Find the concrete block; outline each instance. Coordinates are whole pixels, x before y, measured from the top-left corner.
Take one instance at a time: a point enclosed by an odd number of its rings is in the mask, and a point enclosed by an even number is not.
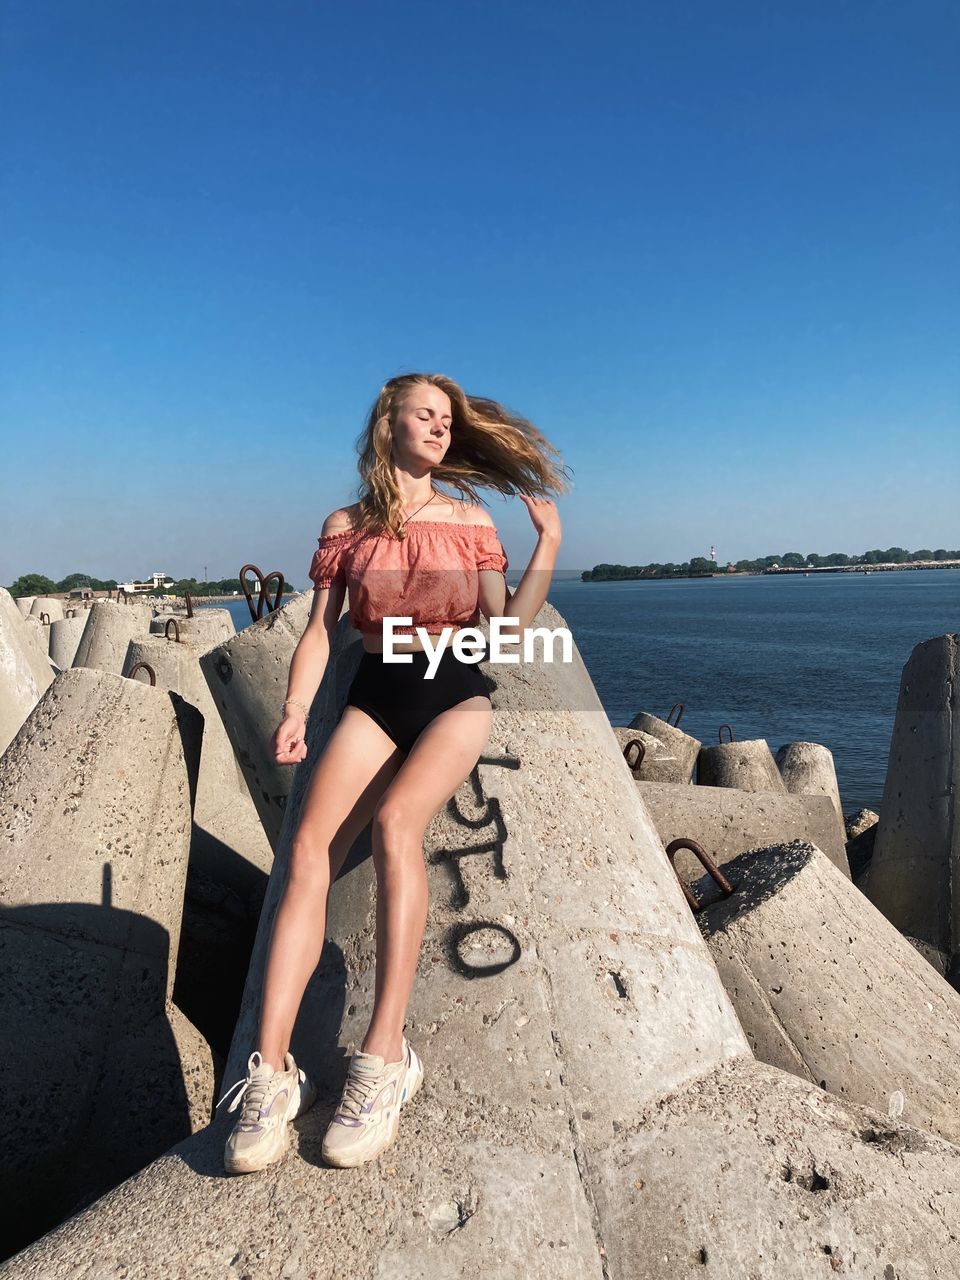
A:
[[[875,812],[866,808],[862,808],[853,814],[844,818],[846,838],[849,843],[870,829],[878,823],[879,815]]]
[[[948,1280],[960,1273],[960,1149],[884,1113],[865,1108],[760,1062],[736,1060],[724,1064],[691,1085],[650,1104],[640,1119],[623,1126],[586,1174],[594,1191],[609,1280],[806,1280],[837,1275],[862,1280]]]
[[[732,896],[716,901],[716,891],[705,877],[694,886],[694,893],[708,904],[696,917],[756,1057],[866,1106],[901,1116],[908,1123],[960,1144],[960,997],[814,845],[798,841],[741,855],[724,866],[725,875],[736,888]]]
[[[53,621],[63,619],[63,605],[60,599],[52,597],[35,597],[32,602],[30,610],[30,616],[36,617],[47,625]]]
[[[841,840],[845,842],[847,838],[833,755],[829,749],[815,742],[792,742],[779,747],[774,760],[789,793],[805,795],[826,795],[834,806]]]
[[[24,619],[7,590],[0,588],[0,754],[4,751],[36,704],[42,691],[39,683],[45,679],[32,640],[28,637]],[[53,677],[52,670],[48,669],[49,678],[42,688],[47,688]]]
[[[644,757],[638,769],[634,771],[634,777],[640,780],[681,783],[690,783],[702,743],[666,721],[647,713],[640,713],[631,720],[629,730],[643,734],[646,750]]]
[[[275,761],[271,745],[273,735],[281,720],[281,706],[286,693],[291,659],[308,620],[312,602],[312,592],[293,596],[286,604],[201,655],[200,666],[272,847],[276,848],[294,770]]]
[[[0,1189],[11,1231],[25,1239],[54,1224],[85,1191],[110,1187],[188,1132],[192,1123],[176,1045],[192,1043],[171,1024],[167,1006],[172,994],[202,725],[199,714],[175,695],[109,674],[75,668],[58,675],[0,760],[0,946],[3,950],[0,1016],[9,1070],[5,1094],[6,1152]]]
[[[199,642],[185,639],[180,642],[156,634],[130,641],[122,673],[127,676],[139,662],[145,662],[153,669],[159,686],[176,692],[202,713],[204,725],[203,742],[194,810],[194,821],[208,831],[217,826],[219,817],[225,811],[254,809],[247,785],[199,664],[203,647]],[[242,893],[269,871],[274,856],[268,841],[263,837],[254,845],[225,856],[210,842],[201,842],[194,847],[197,869]],[[243,867],[239,862],[251,855],[256,859],[252,867]],[[135,678],[144,679],[143,672]]]
[[[641,782],[636,785],[665,847],[677,838],[689,838],[699,843],[717,864],[725,864],[745,851],[799,839],[818,845],[846,877],[850,876],[844,845],[837,832],[832,806],[826,797],[743,791],[734,788],[697,786],[680,788],[666,784]],[[681,850],[674,861],[678,871],[688,881],[702,875],[703,869],[693,854]]]
[[[786,787],[766,741],[758,740],[723,742],[715,746],[700,748],[697,764],[697,781],[701,786],[730,787],[746,791],[786,792]]]
[[[917,644],[903,670],[873,857],[861,887],[878,909],[901,931],[950,956],[951,982],[960,979],[960,803],[960,634],[947,634]]]
[[[153,613],[152,606],[142,601],[123,603],[110,600],[97,600],[90,608],[74,661],[74,666],[92,668],[120,675],[130,640],[145,638],[149,633],[149,626]]]
[[[27,637],[32,651],[35,664],[44,668],[49,671],[52,678],[56,673],[53,669],[49,655],[49,624],[41,622],[40,618],[33,615],[29,615],[23,619],[24,632]]]
[[[61,672],[73,666],[79,643],[86,625],[86,613],[82,616],[66,617],[51,623],[49,637],[49,651],[51,660]]]
[[[232,615],[227,608],[204,607],[196,611],[192,617],[187,617],[185,611],[162,610],[150,621],[150,635],[164,635],[168,627],[168,622],[173,619],[182,639],[188,640],[206,649],[225,640],[237,633]],[[175,634],[175,628],[169,627],[170,633]]]

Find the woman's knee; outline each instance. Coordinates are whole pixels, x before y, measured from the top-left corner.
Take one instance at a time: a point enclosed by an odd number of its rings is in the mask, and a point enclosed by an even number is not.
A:
[[[290,863],[290,878],[317,888],[329,888],[330,880],[330,850],[328,842],[313,836],[310,832],[301,829],[294,836],[291,844]]]
[[[420,822],[404,802],[392,797],[385,797],[374,810],[371,824],[373,839],[374,851],[390,857],[400,858],[415,850],[420,855],[423,833]]]

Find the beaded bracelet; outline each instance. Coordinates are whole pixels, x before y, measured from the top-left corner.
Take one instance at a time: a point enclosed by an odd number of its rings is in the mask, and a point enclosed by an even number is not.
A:
[[[305,723],[309,720],[309,710],[303,703],[296,699],[288,698],[283,702],[282,707],[284,708],[289,704],[296,705],[302,709],[304,716]]]

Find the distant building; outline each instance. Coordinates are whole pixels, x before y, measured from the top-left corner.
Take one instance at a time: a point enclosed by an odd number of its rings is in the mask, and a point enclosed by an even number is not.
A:
[[[173,581],[169,579],[169,575],[162,572],[153,572],[150,581],[135,581],[119,583],[117,589],[129,593],[161,590],[166,591],[174,585]]]
[[[68,598],[72,600],[91,600],[95,597],[92,588],[87,587],[79,586],[71,589],[68,594]]]

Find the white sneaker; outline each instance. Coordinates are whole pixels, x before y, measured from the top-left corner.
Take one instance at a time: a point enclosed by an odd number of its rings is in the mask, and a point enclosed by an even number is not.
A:
[[[421,1086],[424,1074],[422,1062],[404,1036],[402,1057],[397,1063],[385,1063],[382,1057],[360,1051],[352,1056],[340,1103],[326,1132],[321,1149],[322,1157],[327,1164],[339,1167],[352,1167],[377,1157],[396,1137],[401,1106],[413,1097]]]
[[[307,1110],[315,1100],[317,1091],[302,1069],[298,1069],[292,1054],[288,1052],[285,1057],[285,1070],[277,1070],[256,1051],[249,1056],[246,1079],[236,1081],[215,1106],[220,1105],[236,1087],[242,1086],[227,1110],[233,1113],[243,1100],[243,1109],[225,1144],[224,1163],[227,1173],[243,1173],[257,1171],[280,1159],[289,1146],[288,1123]]]

